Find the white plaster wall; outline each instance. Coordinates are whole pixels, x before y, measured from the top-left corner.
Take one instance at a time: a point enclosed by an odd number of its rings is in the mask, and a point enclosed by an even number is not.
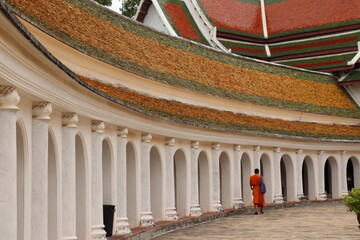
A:
[[[144,19],[143,23],[147,26],[151,27],[157,30],[165,33],[170,34],[170,31],[166,28],[164,23],[162,19],[160,17],[153,3],[151,5],[148,10],[148,12]]]

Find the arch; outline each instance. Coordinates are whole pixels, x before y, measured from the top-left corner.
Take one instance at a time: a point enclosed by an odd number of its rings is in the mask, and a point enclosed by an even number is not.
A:
[[[111,146],[110,140],[106,137],[102,142],[102,174],[103,194],[103,204],[106,205],[110,205],[114,203],[112,196],[112,187],[113,189],[112,179],[113,173],[112,175],[113,163],[113,152]]]
[[[26,164],[26,158],[27,154],[25,154],[25,141],[24,126],[21,122],[17,122],[16,127],[16,138],[17,160],[17,180],[16,178],[17,184],[17,240],[22,240],[26,237],[24,235],[25,233],[25,199],[26,179],[25,174]]]
[[[87,204],[88,194],[86,184],[86,157],[85,152],[86,154],[84,142],[80,135],[78,133],[75,138],[75,152],[76,150],[75,157],[76,155],[75,161],[75,165],[76,197],[76,234],[79,239],[86,239],[87,235],[87,223],[86,221],[88,213],[86,208]]]
[[[295,174],[294,165],[290,156],[286,154],[281,157],[280,163],[281,175],[281,184],[282,194],[285,202],[286,201],[292,201],[296,200],[296,196],[295,191],[296,190],[295,185]]]
[[[324,175],[325,191],[327,194],[327,198],[333,198],[339,196],[339,188],[338,183],[339,185],[338,176],[338,166],[337,162],[335,158],[331,156],[326,161],[324,167]]]
[[[198,160],[198,186],[199,192],[198,190],[200,207],[205,213],[205,211],[209,211],[211,207],[210,190],[210,183],[209,185],[210,179],[210,168],[209,159],[205,152],[203,151],[199,153]]]
[[[130,142],[128,142],[126,146],[126,184],[127,206],[127,214],[130,227],[131,226],[137,226],[138,224],[138,211],[137,204],[138,206],[137,190],[138,192],[137,183],[137,160],[136,153],[134,145]]]
[[[185,153],[180,149],[175,152],[174,157],[174,166],[175,198],[175,206],[177,210],[178,216],[182,216],[186,215],[187,211],[186,205],[187,199],[187,184],[188,180],[187,175],[187,167]]]
[[[220,200],[223,207],[225,209],[231,208],[231,201],[230,180],[230,160],[228,155],[225,151],[220,154],[219,161],[219,167],[220,167],[219,171],[220,177]]]
[[[152,147],[150,151],[150,195],[151,209],[152,215],[155,221],[162,219],[163,215],[164,215],[163,198],[163,173],[162,162],[159,151],[156,147]]]
[[[58,202],[59,204],[58,198],[59,194],[58,181],[59,177],[58,151],[56,147],[57,145],[55,140],[55,136],[51,128],[49,128],[48,139],[48,240],[57,240],[60,233],[58,226],[59,220],[59,213]]]
[[[270,158],[268,154],[267,153],[263,153],[260,158],[260,170],[261,174],[264,178],[264,179],[266,186],[265,202],[270,203],[273,201],[273,187],[271,183],[272,183],[272,176],[271,172],[272,166]]]
[[[353,169],[352,168],[353,172],[353,176],[354,174],[353,180],[353,184],[355,188],[359,188],[360,186],[360,163],[359,159],[353,156],[349,158],[349,161],[351,161]],[[359,174],[356,174],[357,173]]]
[[[114,168],[113,169],[114,157],[111,142],[109,138],[105,138],[102,142],[102,189],[103,201],[103,205],[114,205],[113,190],[114,186],[113,183],[113,178],[114,174],[112,173]],[[105,227],[104,229],[107,233],[106,236],[112,236],[115,229],[109,226],[114,226],[115,222],[115,215],[112,220],[107,218],[108,214],[108,208],[104,207],[103,210],[103,223]],[[113,232],[108,232],[111,228]]]
[[[315,172],[314,163],[311,157],[310,156],[306,156],[304,159],[302,167],[302,176],[303,192],[305,196],[306,199],[312,200],[316,200],[316,188],[314,182],[315,184]]]
[[[354,182],[354,168],[353,161],[350,159],[348,159],[346,166],[346,175],[347,187],[347,191],[351,191],[352,187],[353,189],[355,185]]]
[[[252,172],[251,169],[251,163],[249,155],[247,153],[243,153],[240,160],[241,164],[241,185],[242,197],[245,204],[248,205],[252,204],[252,192],[250,187],[249,186],[249,180]]]

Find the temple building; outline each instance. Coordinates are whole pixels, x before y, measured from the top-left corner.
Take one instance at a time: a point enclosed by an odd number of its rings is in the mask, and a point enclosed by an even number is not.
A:
[[[354,12],[360,8],[358,0],[346,5],[344,0],[312,1],[303,0],[241,1],[180,1],[174,0],[142,1],[135,21],[122,16],[90,0],[0,0],[0,237],[7,240],[104,240],[107,236],[131,233],[132,229],[139,226],[153,226],[162,220],[175,221],[187,216],[199,216],[207,212],[219,212],[229,209],[239,209],[253,204],[249,178],[255,168],[259,168],[267,184],[266,202],[275,204],[313,200],[341,199],[351,188],[360,186],[360,101],[358,59],[359,15]],[[114,220],[109,223],[104,221],[104,206],[115,206]],[[309,16],[294,13],[291,7],[301,10]],[[321,17],[313,15],[316,7],[322,11]]]

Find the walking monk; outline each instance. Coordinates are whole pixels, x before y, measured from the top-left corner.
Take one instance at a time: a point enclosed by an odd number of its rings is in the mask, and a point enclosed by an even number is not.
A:
[[[260,209],[260,214],[264,214],[263,209],[265,203],[264,198],[264,196],[265,190],[264,193],[261,192],[260,181],[262,177],[261,177],[259,173],[259,169],[256,168],[254,171],[255,174],[251,176],[250,177],[250,186],[252,190],[253,194],[253,201],[255,208],[256,212],[255,213],[256,216],[259,212],[259,207]],[[263,179],[262,180],[265,186]]]

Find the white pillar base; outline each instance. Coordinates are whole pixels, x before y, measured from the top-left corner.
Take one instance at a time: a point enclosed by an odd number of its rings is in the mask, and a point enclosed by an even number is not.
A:
[[[223,212],[224,210],[222,206],[220,201],[213,201],[212,203],[212,207],[213,211],[218,212]]]
[[[166,209],[165,212],[165,219],[168,220],[173,221],[177,221],[179,220],[179,216],[178,218],[176,210],[175,208],[169,208],[171,209]]]
[[[101,226],[92,226],[91,229],[91,240],[107,240],[106,237],[106,231],[105,233],[104,228],[106,226],[102,225],[99,225]]]
[[[298,201],[304,201],[305,199],[305,195],[303,194],[298,194],[297,197]]]
[[[241,209],[245,208],[244,201],[243,203],[242,199],[234,199],[233,208],[236,209]]]
[[[274,202],[276,204],[280,204],[284,203],[284,200],[282,195],[277,195],[276,197],[275,195]]]
[[[116,234],[120,235],[129,234],[131,233],[131,231],[129,227],[128,218],[119,218],[117,219],[116,220]]]
[[[318,196],[317,200],[324,201],[328,200],[327,199],[327,195],[324,191],[324,193],[319,193]]]
[[[350,193],[347,192],[343,192],[340,194],[340,198],[343,199],[343,198]]]
[[[63,237],[62,240],[78,240],[78,238],[76,237]]]
[[[195,206],[191,206],[190,211],[190,216],[202,216],[202,214],[201,209],[199,205],[193,205]]]
[[[151,212],[143,212],[142,214],[141,212],[140,222],[140,226],[145,227],[154,227],[155,225],[153,219],[152,215],[151,217]]]

